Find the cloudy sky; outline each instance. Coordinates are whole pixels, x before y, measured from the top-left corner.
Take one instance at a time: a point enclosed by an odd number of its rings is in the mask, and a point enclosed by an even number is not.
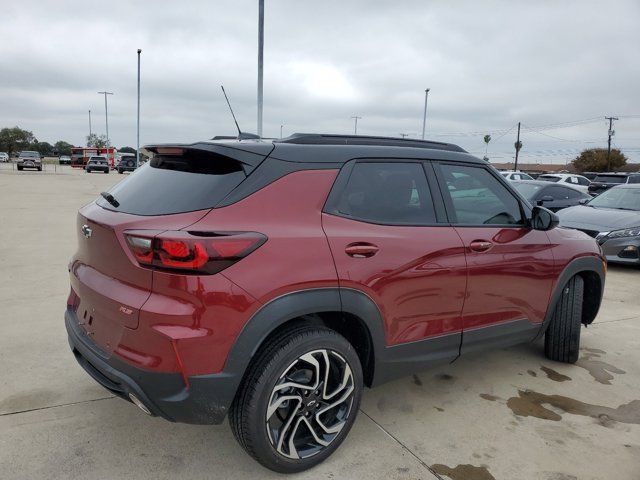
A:
[[[618,116],[614,145],[623,149],[633,161],[640,161],[640,1],[507,1],[502,2],[342,0],[338,1],[266,0],[264,136],[279,136],[281,123],[285,135],[299,131],[353,133],[353,115],[361,116],[359,134],[421,136],[424,88],[430,88],[427,127],[428,138],[457,143],[475,154],[484,155],[483,134],[493,135],[488,154],[495,161],[511,160],[517,121],[523,122],[521,155],[525,161],[564,163],[582,148],[606,146],[605,114]],[[53,142],[62,139],[80,146],[88,133],[88,109],[92,112],[94,133],[105,133],[103,97],[95,93],[106,89],[116,94],[109,98],[109,134],[115,146],[135,145],[136,97],[136,49],[142,48],[142,90],[141,143],[198,140],[235,132],[218,85],[225,85],[243,130],[256,131],[257,0],[213,1],[23,1],[3,2],[2,34],[0,38],[0,127],[17,125],[33,132],[39,140]]]

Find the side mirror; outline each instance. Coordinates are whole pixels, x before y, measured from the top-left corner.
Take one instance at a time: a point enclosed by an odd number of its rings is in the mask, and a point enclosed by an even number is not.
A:
[[[590,198],[584,198],[580,200],[579,199],[579,204],[584,205],[585,205],[592,199]]]
[[[550,230],[554,228],[558,225],[559,219],[557,215],[549,210],[545,208],[539,206],[535,206],[532,210],[531,223],[531,227],[536,230],[546,231]]]
[[[554,201],[554,198],[552,196],[548,195],[546,195],[539,199],[536,203],[538,206],[542,206],[545,202],[550,202]]]

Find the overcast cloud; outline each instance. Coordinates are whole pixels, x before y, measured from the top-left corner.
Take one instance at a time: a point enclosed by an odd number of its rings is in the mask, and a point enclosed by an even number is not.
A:
[[[457,143],[479,155],[484,155],[483,133],[493,134],[488,155],[497,161],[511,160],[514,140],[516,122],[524,124],[522,157],[526,161],[563,163],[584,147],[606,146],[605,115],[617,115],[615,143],[634,161],[640,161],[640,1],[497,2],[344,0],[340,1],[266,0],[264,136],[279,136],[282,122],[285,135],[298,131],[352,133],[352,115],[360,115],[359,133],[420,137],[425,87],[430,89],[427,129],[429,138]],[[136,48],[142,48],[142,90],[141,143],[192,141],[235,132],[218,85],[225,85],[243,130],[256,131],[257,1],[39,1],[3,2],[2,34],[0,38],[0,127],[17,125],[33,132],[39,140],[53,142],[62,139],[80,146],[88,132],[87,110],[91,109],[94,133],[104,133],[104,102],[96,92],[106,89],[116,94],[109,98],[109,129],[113,145],[135,145],[136,101]],[[532,131],[531,127],[595,118],[599,120],[567,128]]]

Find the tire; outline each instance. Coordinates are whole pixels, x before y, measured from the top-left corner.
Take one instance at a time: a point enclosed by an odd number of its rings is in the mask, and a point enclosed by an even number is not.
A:
[[[108,169],[104,171],[105,174],[109,174],[109,170]]]
[[[42,167],[38,167],[37,169],[38,171],[42,171]]]
[[[118,169],[118,173],[121,174],[123,174],[123,170],[122,169]]]
[[[564,288],[561,296],[557,303],[549,326],[545,334],[545,354],[548,359],[566,363],[574,363],[578,360],[581,328],[582,309],[584,289],[584,281],[581,276],[577,275],[570,279]]]
[[[23,169],[23,167],[22,166],[18,166],[17,169],[18,171],[22,171]]]
[[[335,451],[346,437],[353,424],[359,408],[363,384],[362,370],[358,356],[350,343],[335,331],[321,326],[298,325],[282,333],[262,347],[247,371],[229,413],[229,423],[236,439],[246,452],[265,467],[280,473],[300,472],[321,463]],[[269,415],[269,405],[278,405]],[[312,436],[310,425],[315,429],[316,437]],[[329,387],[324,389],[325,377]],[[289,448],[293,441],[294,449]]]

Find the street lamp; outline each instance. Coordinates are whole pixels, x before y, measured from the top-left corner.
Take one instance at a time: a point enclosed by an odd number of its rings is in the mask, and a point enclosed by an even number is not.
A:
[[[259,38],[258,41],[258,75],[257,98],[257,132],[258,136],[262,137],[263,117],[263,61],[264,39],[264,0],[259,0],[259,19],[258,34]]]
[[[137,53],[137,132],[136,155],[136,169],[139,165],[139,161],[140,155],[139,149],[140,149],[140,89],[140,55],[142,50],[138,48]]]
[[[108,120],[108,110],[107,99],[107,95],[114,95],[114,93],[105,91],[101,91],[103,92],[97,92],[98,94],[102,94],[104,95],[105,107],[105,113],[106,133],[106,137],[107,149],[110,145],[109,135]]]
[[[431,88],[427,88],[425,91],[425,99],[424,108],[423,119],[422,136],[422,140],[425,140],[426,119],[427,110],[428,96],[430,89]]]
[[[362,117],[358,116],[353,116],[350,118],[354,119],[355,122],[354,127],[354,135],[357,135],[357,129],[358,119],[362,119]]]

